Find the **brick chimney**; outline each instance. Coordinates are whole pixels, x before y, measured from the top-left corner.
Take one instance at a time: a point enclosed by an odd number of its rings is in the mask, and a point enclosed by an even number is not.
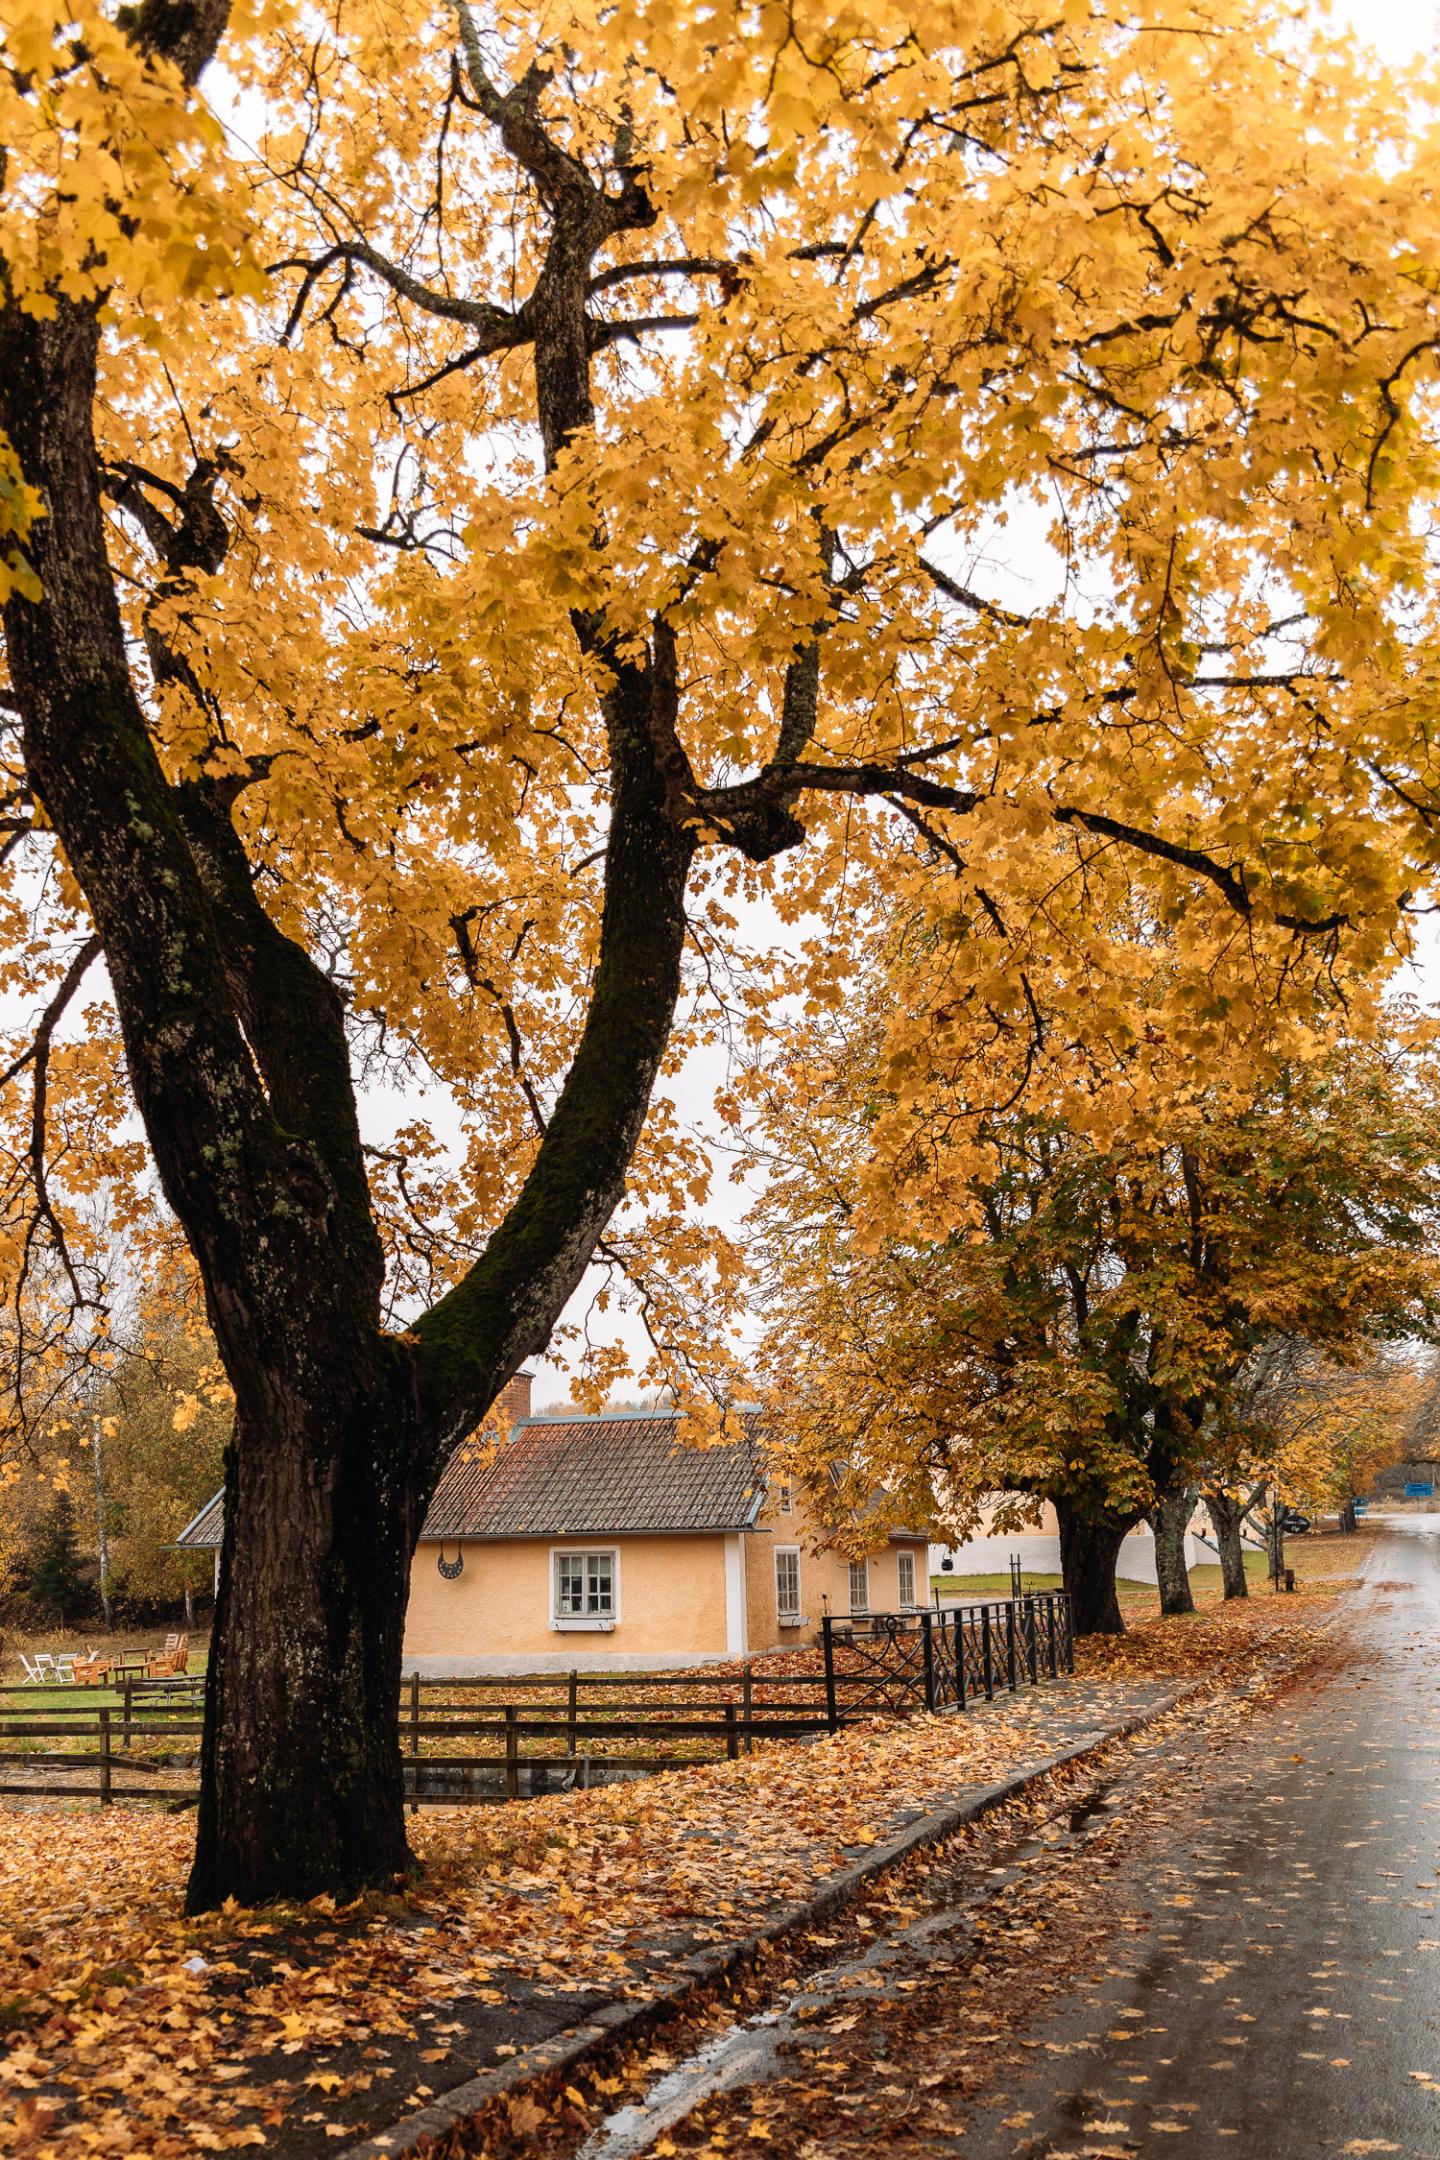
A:
[[[499,1399],[499,1406],[514,1425],[529,1418],[531,1414],[531,1394],[533,1377],[528,1371],[521,1371],[512,1378]]]

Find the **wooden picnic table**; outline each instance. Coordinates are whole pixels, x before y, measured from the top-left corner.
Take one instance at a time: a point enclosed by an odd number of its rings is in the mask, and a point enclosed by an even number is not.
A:
[[[99,1653],[93,1664],[87,1659],[77,1658],[72,1669],[77,1683],[81,1685],[111,1686],[122,1683],[128,1678],[148,1676],[152,1653],[145,1649],[121,1650],[112,1654]]]

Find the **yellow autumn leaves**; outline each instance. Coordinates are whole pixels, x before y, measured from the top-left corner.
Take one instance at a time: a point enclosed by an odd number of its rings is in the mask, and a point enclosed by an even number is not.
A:
[[[1388,83],[1357,54],[1239,5],[1126,12],[937,0],[681,7],[495,4],[472,11],[484,62],[502,88],[534,78],[534,110],[558,150],[613,194],[636,175],[654,215],[588,266],[590,426],[543,471],[528,333],[555,226],[554,205],[454,86],[455,10],[344,0],[318,25],[283,0],[237,9],[196,93],[139,54],[110,12],[7,1],[0,89],[0,255],[20,307],[100,300],[104,321],[95,416],[112,563],[148,712],[173,777],[202,769],[247,784],[235,812],[277,921],[325,950],[375,1069],[438,1094],[386,1135],[374,1186],[406,1290],[451,1278],[514,1199],[578,1038],[596,956],[609,781],[597,666],[576,647],[576,610],[639,652],[662,622],[675,633],[683,747],[699,787],[752,776],[774,752],[787,663],[812,636],[823,646],[803,844],[761,871],[738,860],[714,817],[692,889],[692,984],[670,1062],[727,1028],[753,1040],[788,992],[819,1013],[843,1008],[876,924],[915,919],[955,981],[897,1029],[891,1078],[903,1113],[926,1060],[977,1012],[994,1015],[993,1065],[1017,1077],[1035,997],[1149,1115],[1178,1061],[1251,1061],[1278,999],[1306,1017],[1339,983],[1357,1013],[1408,938],[1400,903],[1432,874],[1437,780],[1429,726],[1440,661],[1430,589],[1439,231],[1428,167],[1432,85]],[[698,1352],[737,1276],[696,1249],[702,1154],[662,1104],[635,1161],[628,1257],[669,1295],[671,1333]],[[224,561],[163,580],[137,500],[167,515],[199,458],[214,461]],[[90,1156],[118,1188],[143,1186],[127,1138],[118,1040],[93,1031],[115,1085],[85,1081]],[[52,947],[85,923],[41,826],[4,868],[27,894],[38,876]],[[42,507],[0,455],[0,576],[25,591],[24,526]],[[1113,922],[1162,922],[1174,963],[1158,993]],[[932,796],[849,792],[830,779],[873,765],[930,785]],[[189,676],[157,686],[144,656],[147,628],[184,654]],[[784,934],[753,952],[738,927],[761,896]],[[482,352],[486,308],[521,328]]]

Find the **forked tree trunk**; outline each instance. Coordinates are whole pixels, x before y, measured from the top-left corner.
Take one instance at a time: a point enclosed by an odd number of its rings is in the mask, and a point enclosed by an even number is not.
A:
[[[406,1836],[398,1725],[403,1631],[410,1565],[420,1518],[420,1496],[409,1491],[416,1456],[414,1419],[398,1388],[345,1389],[311,1404],[272,1390],[262,1415],[237,1404],[236,1436],[227,1463],[224,1539],[207,1693],[197,1848],[187,1894],[189,1910],[203,1910],[229,1895],[245,1902],[314,1895],[317,1884],[342,1897],[394,1880],[413,1865]]]
[[[1167,1615],[1191,1614],[1195,1611],[1185,1552],[1186,1531],[1194,1507],[1196,1495],[1194,1487],[1183,1487],[1160,1496],[1149,1518],[1154,1535],[1158,1592],[1161,1612]]]
[[[1070,1599],[1073,1629],[1076,1637],[1098,1634],[1118,1635],[1125,1632],[1116,1585],[1116,1568],[1121,1542],[1139,1518],[1138,1512],[1084,1511],[1067,1498],[1055,1501],[1059,1527],[1063,1584]]]
[[[1242,1502],[1220,1491],[1211,1491],[1204,1496],[1215,1532],[1222,1574],[1223,1595],[1226,1600],[1248,1597],[1248,1588],[1241,1531],[1244,1510]]]

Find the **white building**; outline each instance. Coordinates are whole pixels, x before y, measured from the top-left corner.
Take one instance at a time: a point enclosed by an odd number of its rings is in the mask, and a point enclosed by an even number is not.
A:
[[[1018,1554],[1025,1576],[1061,1573],[1058,1524],[1053,1507],[1046,1503],[1039,1509],[1038,1518],[1021,1530],[996,1533],[989,1527],[1001,1504],[997,1501],[986,1507],[980,1528],[960,1546],[930,1545],[930,1574],[940,1573],[947,1558],[956,1576],[1005,1575],[1013,1557]],[[1148,1525],[1142,1522],[1123,1539],[1117,1563],[1117,1578],[1154,1584],[1157,1580],[1154,1536]],[[1186,1538],[1186,1566],[1218,1565],[1219,1554],[1202,1509],[1198,1509]]]

